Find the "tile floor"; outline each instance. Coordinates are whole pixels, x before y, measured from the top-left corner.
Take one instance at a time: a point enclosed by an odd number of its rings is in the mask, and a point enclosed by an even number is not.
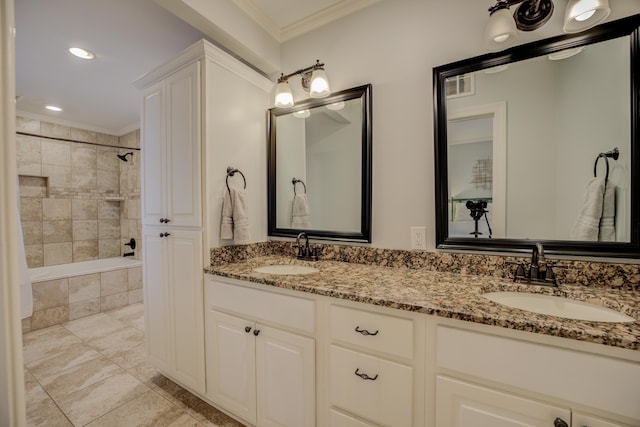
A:
[[[143,304],[134,304],[125,307],[28,333],[23,336],[27,414],[27,426],[155,426],[203,426],[242,427],[242,425],[217,410],[160,374],[145,361]]]

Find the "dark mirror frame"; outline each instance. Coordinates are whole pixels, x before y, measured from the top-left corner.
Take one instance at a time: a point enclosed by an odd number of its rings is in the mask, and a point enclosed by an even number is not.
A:
[[[488,54],[433,68],[434,100],[436,235],[436,245],[438,249],[453,250],[507,252],[529,252],[536,242],[541,242],[549,254],[588,256],[637,258],[640,254],[640,159],[640,19],[640,15],[635,15],[601,25],[585,32],[573,35],[563,35],[515,47],[496,53]],[[605,41],[623,36],[630,36],[630,98],[631,130],[630,134],[631,164],[630,242],[621,243],[613,242],[601,243],[564,240],[537,240],[500,238],[484,239],[448,237],[448,183],[446,95],[444,91],[445,80],[450,77],[540,56],[561,50]]]
[[[310,238],[341,241],[371,242],[372,182],[372,85],[368,84],[334,93],[324,99],[308,99],[288,108],[270,108],[268,116],[268,236],[295,237],[301,232],[305,232]],[[305,109],[310,109],[342,101],[354,100],[352,99],[362,99],[362,131],[361,168],[362,172],[361,189],[361,228],[359,232],[343,232],[331,230],[307,229],[278,228],[276,224],[276,148],[277,144],[276,135],[276,127],[277,117]]]

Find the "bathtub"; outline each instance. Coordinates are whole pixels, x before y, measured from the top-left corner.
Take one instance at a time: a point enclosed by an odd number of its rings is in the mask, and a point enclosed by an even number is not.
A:
[[[117,257],[28,269],[32,283],[33,310],[30,317],[23,319],[23,332],[40,329],[69,321],[141,302],[143,298],[142,271],[142,262],[131,258]]]
[[[140,260],[122,257],[116,258],[109,258],[49,266],[45,267],[31,268],[29,271],[32,283],[85,275],[129,268],[137,267],[143,265]]]

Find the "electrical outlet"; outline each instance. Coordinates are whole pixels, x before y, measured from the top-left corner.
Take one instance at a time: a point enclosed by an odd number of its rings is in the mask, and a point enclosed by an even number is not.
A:
[[[411,250],[426,250],[426,229],[423,225],[422,227],[410,227],[411,241]]]

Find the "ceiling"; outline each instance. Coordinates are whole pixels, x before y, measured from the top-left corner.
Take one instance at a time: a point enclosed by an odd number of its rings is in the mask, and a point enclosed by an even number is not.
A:
[[[152,0],[15,0],[16,37],[16,80],[17,112],[24,116],[116,135],[122,135],[139,127],[140,94],[131,84],[135,79],[171,58],[183,49],[202,38],[211,39],[172,14]],[[324,10],[341,8],[347,13],[354,11],[353,0],[233,0],[238,7],[260,25],[268,28],[276,40],[281,41],[280,32],[292,24],[313,16]],[[92,62],[75,58],[67,50],[74,45],[93,51],[96,57]],[[64,111],[55,113],[43,109],[48,103],[60,106]]]

